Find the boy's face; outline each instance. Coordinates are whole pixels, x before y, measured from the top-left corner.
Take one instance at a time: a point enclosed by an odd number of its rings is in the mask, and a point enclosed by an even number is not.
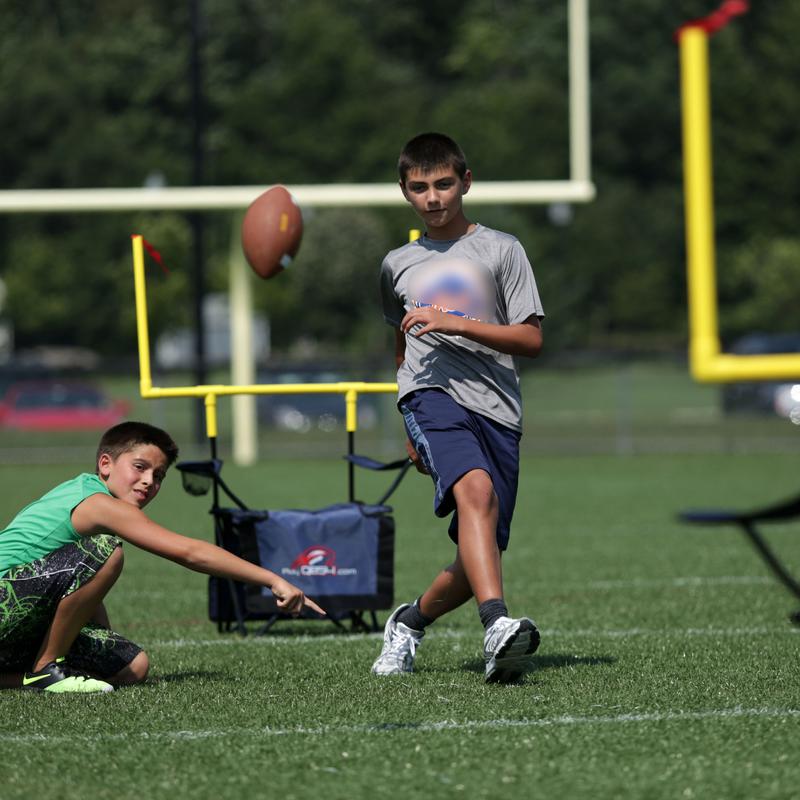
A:
[[[160,489],[168,467],[167,458],[160,448],[152,444],[143,444],[121,454],[115,460],[110,454],[102,453],[98,461],[98,474],[114,497],[139,508],[144,508],[156,495]]]
[[[434,168],[431,172],[424,172],[418,168],[410,170],[406,176],[405,184],[401,183],[401,188],[405,197],[429,229],[442,229],[462,215],[462,199],[471,186],[471,172],[467,171],[463,180],[459,178],[452,165]]]

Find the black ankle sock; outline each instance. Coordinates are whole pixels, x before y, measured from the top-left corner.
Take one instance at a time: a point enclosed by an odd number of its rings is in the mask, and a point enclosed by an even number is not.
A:
[[[396,620],[402,623],[413,630],[424,631],[425,627],[431,624],[434,620],[422,614],[419,607],[419,598],[415,602],[399,614]]]
[[[487,630],[500,616],[508,616],[508,610],[503,600],[498,598],[485,601],[479,605],[478,611],[482,623]]]

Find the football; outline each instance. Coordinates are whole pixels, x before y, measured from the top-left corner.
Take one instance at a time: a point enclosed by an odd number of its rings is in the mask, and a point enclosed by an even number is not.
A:
[[[243,220],[241,232],[242,246],[246,260],[259,277],[266,279],[273,277],[289,266],[299,248],[302,239],[303,225],[301,212],[288,190],[284,186],[276,185],[259,195],[248,207]]]

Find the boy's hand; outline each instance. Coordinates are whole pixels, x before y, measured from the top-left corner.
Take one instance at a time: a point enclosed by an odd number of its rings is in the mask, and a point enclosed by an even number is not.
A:
[[[323,616],[327,613],[312,600],[306,597],[302,591],[291,583],[279,578],[269,587],[276,598],[278,607],[282,610],[294,616],[298,616],[302,611],[304,607],[307,607]]]
[[[429,333],[436,333],[463,337],[498,352],[510,355],[534,358],[538,356],[542,347],[542,336],[541,323],[536,315],[531,315],[524,322],[512,324],[498,324],[491,322],[484,322],[454,313],[450,313],[428,306],[411,310],[403,316],[398,333],[404,338],[410,335],[417,338]]]
[[[430,474],[419,454],[414,447],[410,440],[407,439],[405,444],[408,456],[414,465],[417,471],[425,475]]]
[[[431,332],[443,333],[457,336],[463,332],[464,317],[442,311],[432,307],[414,308],[407,312],[400,324],[400,330],[406,334],[410,334],[415,326],[422,326],[417,330],[413,331],[413,335],[418,337]]]

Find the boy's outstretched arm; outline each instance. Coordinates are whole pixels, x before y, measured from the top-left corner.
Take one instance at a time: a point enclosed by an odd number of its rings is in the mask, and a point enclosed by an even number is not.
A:
[[[294,615],[300,614],[304,606],[324,615],[324,611],[299,589],[273,572],[244,560],[213,544],[176,533],[152,521],[139,508],[107,495],[98,493],[90,496],[78,505],[72,513],[72,524],[81,536],[109,532],[147,551],[173,561],[185,567],[203,573],[268,587],[276,597],[278,606],[281,610]]]
[[[515,356],[523,356],[533,358],[539,355],[543,341],[541,326],[538,318],[534,315],[519,324],[507,325],[487,323],[448,313],[429,307],[413,308],[406,314],[401,322],[400,330],[404,333],[418,337],[433,332],[462,336],[500,352]]]

